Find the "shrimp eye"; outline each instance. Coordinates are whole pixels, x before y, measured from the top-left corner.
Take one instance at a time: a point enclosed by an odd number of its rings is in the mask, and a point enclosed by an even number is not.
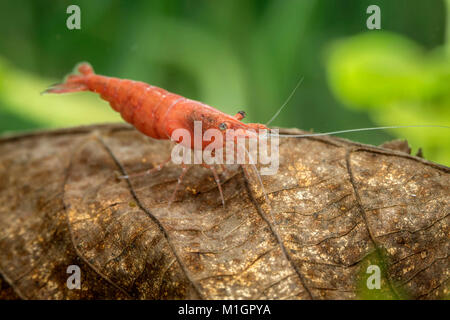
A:
[[[222,131],[227,129],[227,125],[224,121],[224,123],[222,123],[219,125],[219,129],[222,130]]]

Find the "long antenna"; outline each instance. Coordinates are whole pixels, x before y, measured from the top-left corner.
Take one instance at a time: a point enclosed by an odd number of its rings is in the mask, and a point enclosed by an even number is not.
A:
[[[283,104],[279,109],[273,116],[265,125],[268,126],[279,114],[282,110],[289,102],[292,97],[295,93],[299,86],[300,86],[304,79],[304,77],[301,77],[301,78],[298,82],[296,86]]]
[[[450,126],[434,125],[413,125],[409,126],[389,126],[377,127],[367,128],[351,129],[335,131],[322,133],[304,134],[291,135],[289,134],[280,134],[277,136],[286,137],[308,137],[321,136],[338,134],[342,133],[357,132],[363,131],[382,130],[386,129],[407,128],[439,128],[450,129]]]

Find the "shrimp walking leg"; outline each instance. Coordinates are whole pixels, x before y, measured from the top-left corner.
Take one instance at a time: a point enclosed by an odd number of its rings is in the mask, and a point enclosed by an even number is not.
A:
[[[156,166],[150,169],[140,172],[138,172],[123,176],[120,176],[117,178],[122,179],[126,179],[148,175],[161,170],[167,163],[171,161],[171,157],[169,157],[169,158]]]
[[[183,163],[181,164],[182,168],[182,172],[178,179],[176,186],[169,200],[168,207],[170,207],[172,203],[173,202],[174,202],[176,194],[183,180],[183,179],[189,168],[189,167]]]
[[[202,166],[211,170],[213,174],[215,181],[218,187],[222,203],[223,207],[224,209],[225,207],[225,202],[221,185],[219,177],[217,172],[215,168],[214,167],[204,163],[203,162]]]

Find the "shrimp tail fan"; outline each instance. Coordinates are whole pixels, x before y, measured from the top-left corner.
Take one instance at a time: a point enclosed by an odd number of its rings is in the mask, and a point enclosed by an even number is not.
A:
[[[94,75],[94,71],[91,65],[87,62],[83,62],[76,65],[73,72],[66,76],[63,83],[58,83],[51,86],[46,90],[41,93],[43,94],[52,93],[56,93],[56,94],[73,92],[86,91],[89,89],[87,84],[87,80],[89,76]]]

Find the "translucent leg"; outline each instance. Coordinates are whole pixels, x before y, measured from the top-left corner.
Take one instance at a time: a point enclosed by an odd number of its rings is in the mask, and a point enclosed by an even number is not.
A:
[[[250,176],[249,173],[247,169],[244,165],[241,165],[242,168],[245,176],[247,179],[248,180],[250,180]]]
[[[224,209],[225,207],[225,202],[221,185],[219,177],[215,168],[214,167],[204,163],[201,165],[211,170],[213,174],[215,181],[218,187],[222,203],[223,207]]]
[[[174,190],[170,199],[169,200],[168,206],[169,208],[175,199],[175,197],[181,183],[182,183],[183,179],[189,168],[183,163],[181,164],[182,168],[182,172],[178,179],[177,184]]]
[[[167,163],[171,161],[171,158],[168,159],[156,166],[152,168],[141,172],[134,173],[127,175],[117,177],[120,179],[127,179],[142,176],[154,173],[155,172],[160,171]]]

